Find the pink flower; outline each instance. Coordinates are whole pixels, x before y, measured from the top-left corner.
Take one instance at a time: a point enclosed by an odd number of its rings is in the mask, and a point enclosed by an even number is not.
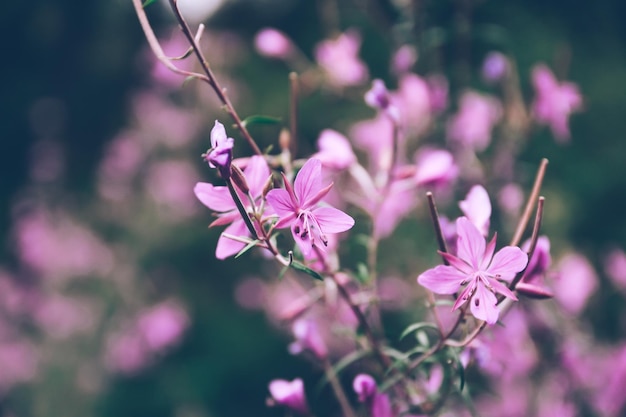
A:
[[[459,170],[454,161],[452,154],[446,150],[429,148],[426,147],[421,149],[415,156],[415,160],[416,168],[414,178],[417,185],[426,186],[444,186],[449,184],[457,178]]]
[[[321,161],[317,159],[310,159],[304,165],[296,177],[292,188],[288,181],[285,177],[285,189],[273,189],[267,195],[267,201],[279,216],[275,228],[282,228],[290,226],[295,240],[304,256],[308,258],[314,247],[324,250],[328,243],[326,233],[338,233],[350,229],[354,224],[354,219],[340,210],[330,207],[321,207],[317,205],[330,191],[332,183],[325,187],[321,187]]]
[[[399,115],[397,107],[391,102],[392,98],[383,81],[379,79],[375,79],[372,83],[371,89],[366,92],[364,97],[366,104],[375,109],[383,112],[389,116],[396,124],[399,119]]]
[[[558,141],[563,142],[567,141],[570,136],[568,124],[568,120],[571,113],[582,110],[582,97],[578,89],[577,85],[567,82],[559,83],[546,65],[540,64],[534,67],[532,73],[532,82],[536,92],[536,97],[532,107],[534,116],[539,123],[549,125],[553,134]]]
[[[230,177],[230,166],[232,159],[232,149],[234,145],[234,139],[227,137],[224,126],[220,122],[216,120],[214,126],[211,131],[211,148],[207,153],[205,157],[206,160],[212,168],[217,168],[222,178],[226,179]]]
[[[487,83],[494,84],[502,81],[509,71],[509,62],[507,58],[504,54],[495,51],[489,53],[484,60],[481,72],[483,78]]]
[[[216,254],[217,259],[224,259],[237,253],[245,247],[245,243],[231,239],[226,235],[249,237],[250,234],[226,186],[215,186],[208,183],[198,182],[194,188],[195,195],[205,206],[219,213],[217,218],[210,226],[214,226],[230,224],[222,233],[217,243]],[[269,167],[262,156],[252,156],[244,170],[244,174],[250,190],[250,194],[255,201],[261,197],[265,183],[270,174]],[[249,199],[241,193],[241,200],[247,210],[251,210]]]
[[[467,195],[465,200],[459,202],[459,206],[465,215],[476,227],[482,234],[483,236],[487,236],[489,231],[491,213],[492,209],[488,194],[484,187],[480,185],[475,185],[470,190]]]
[[[475,317],[490,324],[497,322],[499,311],[497,307],[496,292],[514,300],[518,300],[516,296],[503,284],[499,280],[509,281],[527,265],[527,255],[518,247],[508,246],[501,249],[494,255],[496,236],[486,246],[486,241],[474,224],[465,217],[460,217],[456,223],[458,236],[457,241],[457,256],[446,253],[439,252],[451,265],[440,265],[425,272],[418,277],[418,283],[432,291],[439,294],[453,294],[459,292],[462,286],[467,286],[463,290],[453,306],[453,310],[457,309],[467,301],[471,299],[470,310]]]
[[[353,30],[349,30],[333,40],[325,40],[318,44],[315,50],[315,59],[327,74],[328,80],[331,85],[339,88],[343,87],[360,85],[366,81],[368,77],[368,70],[364,63],[358,58],[358,52],[361,42],[361,38],[358,32]]]
[[[303,382],[301,378],[297,378],[292,381],[283,380],[279,379],[271,381],[269,385],[269,390],[275,404],[284,406],[299,414],[308,415],[309,411],[305,395]]]
[[[272,28],[264,28],[256,34],[254,41],[257,51],[262,55],[273,58],[286,59],[293,53],[294,47],[290,39],[282,32]]]
[[[591,295],[594,293],[598,286],[598,278],[592,266],[589,262],[583,255],[576,253],[569,253],[562,258],[558,264],[558,277],[553,281],[553,285],[556,299],[566,311],[572,314],[577,314],[581,313]]]
[[[402,74],[410,71],[412,67],[417,61],[418,57],[418,53],[415,47],[411,45],[406,44],[397,49],[393,55],[391,61],[391,70],[396,74]]]
[[[365,403],[368,407],[372,417],[390,417],[394,415],[389,397],[387,394],[378,392],[378,389],[375,380],[370,375],[364,374],[358,374],[353,381],[353,390],[357,393],[359,401]]]
[[[328,355],[328,350],[316,321],[312,319],[300,319],[295,321],[292,328],[293,333],[296,339],[293,343],[289,345],[289,352],[294,355],[306,351],[313,353],[318,359],[325,359]]]
[[[320,134],[317,143],[319,151],[311,157],[321,160],[323,166],[338,170],[342,170],[348,168],[357,161],[357,159],[347,138],[337,131],[330,129],[324,129]]]
[[[491,140],[491,132],[494,126],[500,119],[502,112],[501,105],[495,98],[477,93],[473,91],[467,91],[461,96],[459,110],[449,121],[447,125],[447,135],[448,139],[461,144],[476,151],[482,151],[486,149]]]
[[[623,290],[626,290],[626,252],[619,248],[613,248],[608,254],[604,260],[604,268],[605,272],[615,286]]]

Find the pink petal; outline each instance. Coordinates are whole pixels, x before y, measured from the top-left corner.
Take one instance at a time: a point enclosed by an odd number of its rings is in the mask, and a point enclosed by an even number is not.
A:
[[[236,209],[236,206],[227,188],[223,186],[214,186],[208,183],[198,182],[194,188],[194,192],[196,196],[204,205],[213,210],[219,212],[224,212]]]
[[[438,252],[449,264],[465,274],[469,275],[474,272],[473,268],[468,264],[464,261],[451,254],[438,251]]]
[[[309,159],[304,165],[298,173],[294,182],[294,191],[302,208],[306,208],[306,202],[317,194],[322,189],[320,181],[321,181],[321,161],[317,159]]]
[[[509,291],[508,287],[503,284],[495,279],[488,279],[489,283],[497,293],[504,295],[504,296],[516,301],[518,300],[514,293],[510,290]]]
[[[478,269],[482,262],[482,258],[485,252],[485,240],[483,236],[469,219],[465,217],[459,217],[456,222],[458,238],[457,239],[457,254],[459,258],[469,263],[475,270]]]
[[[268,202],[281,219],[284,217],[291,215],[294,215],[297,210],[297,207],[294,207],[292,200],[287,191],[282,189],[274,189],[269,191],[266,197],[267,202]]]
[[[227,139],[226,132],[224,126],[220,122],[216,120],[214,126],[211,131],[210,138],[212,148],[215,148],[225,143]]]
[[[476,286],[476,279],[472,280],[470,284],[465,287],[465,288],[456,300],[452,308],[453,311],[457,309],[467,301],[470,297],[474,290]]]
[[[470,308],[473,315],[477,318],[485,321],[489,324],[494,324],[497,322],[499,314],[499,310],[496,304],[497,300],[494,294],[485,287],[482,283],[478,283],[475,294],[472,298]]]
[[[246,244],[229,238],[223,235],[226,234],[250,238],[250,234],[243,220],[242,219],[238,219],[225,229],[218,240],[216,251],[216,258],[222,260],[236,254],[247,245]]]
[[[321,227],[323,233],[339,233],[347,230],[353,227],[354,223],[355,223],[353,218],[342,211],[331,207],[320,207],[313,210],[312,212]]]
[[[494,256],[492,261],[487,270],[487,272],[503,280],[508,281],[512,279],[515,275],[517,273],[524,269],[528,261],[528,256],[520,248],[512,246],[507,246],[498,251]]]
[[[428,270],[417,277],[417,282],[421,285],[435,293],[440,294],[452,294],[458,291],[463,280],[467,279],[467,275],[453,267],[444,265],[440,265]]]
[[[264,157],[257,155],[251,157],[244,171],[245,176],[249,186],[251,194],[255,198],[260,196],[263,192],[263,188],[270,175],[270,171]]]
[[[493,238],[491,240],[487,245],[485,252],[482,259],[481,265],[479,266],[481,270],[488,268],[489,264],[491,261],[495,250],[497,234],[494,234]]]
[[[478,229],[485,237],[488,234],[492,209],[488,193],[482,185],[475,185],[470,190],[467,195],[465,200],[459,202],[459,206],[465,215]]]

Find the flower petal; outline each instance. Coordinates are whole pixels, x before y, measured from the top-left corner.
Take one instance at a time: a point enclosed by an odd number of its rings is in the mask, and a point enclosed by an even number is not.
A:
[[[267,202],[268,202],[281,219],[286,216],[293,215],[297,212],[297,207],[294,207],[292,200],[287,191],[283,189],[274,189],[269,191],[266,197]]]
[[[514,293],[506,286],[500,282],[495,279],[491,278],[487,278],[489,283],[496,292],[505,296],[513,300],[518,301],[518,299]]]
[[[438,252],[449,264],[465,274],[469,275],[474,272],[473,268],[466,262],[449,253],[438,251]]]
[[[262,194],[264,186],[270,175],[270,171],[264,157],[257,155],[253,155],[250,159],[244,171],[245,176],[249,186],[251,195],[255,198],[260,196]]]
[[[475,270],[479,269],[485,252],[485,240],[483,236],[473,223],[467,217],[459,217],[456,222],[458,238],[457,239],[457,256],[461,259],[469,263]]]
[[[477,318],[485,321],[489,324],[493,324],[497,322],[499,314],[499,310],[496,304],[497,300],[495,294],[489,291],[480,281],[476,287],[476,291],[471,301],[470,309],[473,315]]]
[[[352,228],[355,222],[353,218],[342,211],[332,207],[320,207],[313,210],[312,213],[319,223],[322,233],[339,233]]]
[[[523,270],[527,263],[529,257],[520,248],[512,246],[508,246],[501,249],[495,254],[491,263],[487,269],[488,273],[502,280],[509,281],[515,276],[515,274]]]
[[[302,208],[308,208],[306,202],[313,197],[322,189],[321,184],[321,160],[313,158],[308,160],[303,166],[296,176],[294,183],[294,192]]]
[[[458,291],[463,280],[467,278],[467,276],[452,266],[441,265],[430,269],[418,276],[417,282],[421,285],[435,293],[440,294],[452,294]]]
[[[496,245],[497,233],[495,233],[493,237],[489,242],[486,247],[484,255],[483,255],[481,264],[479,265],[479,269],[481,270],[485,270],[489,265],[492,259],[495,249]]]
[[[227,138],[226,132],[223,124],[216,120],[214,126],[211,131],[210,135],[210,139],[212,148],[215,148],[222,145],[226,142]]]
[[[242,219],[238,219],[225,229],[218,240],[216,251],[216,258],[222,260],[236,254],[247,245],[246,244],[229,238],[223,235],[225,234],[250,238],[250,234],[243,220]]]
[[[196,196],[204,205],[213,210],[219,212],[225,212],[235,210],[236,206],[227,188],[223,186],[215,186],[209,183],[198,182],[194,188],[194,192]]]
[[[479,230],[485,237],[488,233],[492,210],[491,203],[487,192],[483,186],[479,185],[475,185],[470,190],[467,195],[465,200],[459,202],[459,205],[464,214]]]

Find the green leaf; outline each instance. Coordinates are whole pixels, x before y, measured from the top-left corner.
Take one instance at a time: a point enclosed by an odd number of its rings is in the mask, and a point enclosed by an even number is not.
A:
[[[369,272],[366,264],[364,263],[358,263],[356,267],[355,276],[359,282],[359,283],[363,284],[369,281]]]
[[[142,5],[143,9],[144,8],[150,5],[155,2],[157,1],[155,0],[145,0]]]
[[[247,244],[244,248],[235,255],[235,259],[239,258],[242,255],[248,251],[252,248],[256,246],[261,241],[257,240],[253,240]]]
[[[317,272],[301,263],[297,261],[294,261],[289,265],[293,268],[297,270],[305,273],[318,280],[323,281],[323,277]]]
[[[419,322],[411,325],[406,328],[400,336],[399,339],[400,340],[407,336],[407,335],[422,329],[431,329],[435,330],[439,335],[439,330],[437,326],[435,324],[428,322]]]
[[[277,124],[281,122],[281,119],[277,117],[262,115],[254,115],[246,118],[242,121],[242,125],[245,127],[256,124],[266,124],[264,125],[273,124]]]

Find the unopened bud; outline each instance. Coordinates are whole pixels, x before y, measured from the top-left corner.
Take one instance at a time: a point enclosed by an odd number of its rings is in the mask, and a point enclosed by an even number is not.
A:
[[[247,181],[243,172],[239,167],[232,163],[230,167],[231,178],[233,182],[244,194],[248,194],[250,190]]]
[[[548,299],[554,297],[554,295],[549,289],[535,285],[523,282],[519,282],[515,288],[518,293],[523,296],[534,299]]]
[[[264,199],[270,190],[272,190],[274,187],[273,175],[270,174],[270,175],[267,179],[263,187],[262,195]]]

